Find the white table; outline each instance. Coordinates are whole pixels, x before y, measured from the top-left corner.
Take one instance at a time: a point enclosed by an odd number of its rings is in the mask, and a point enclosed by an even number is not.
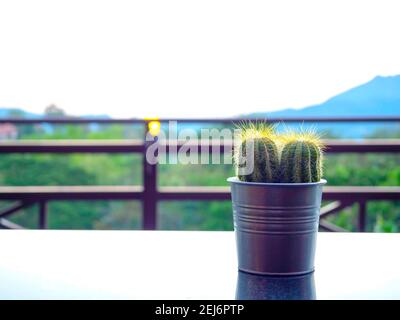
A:
[[[148,231],[78,231],[0,230],[0,299],[234,299],[238,276],[233,232]],[[400,299],[400,234],[319,233],[318,238],[315,278],[316,299]]]

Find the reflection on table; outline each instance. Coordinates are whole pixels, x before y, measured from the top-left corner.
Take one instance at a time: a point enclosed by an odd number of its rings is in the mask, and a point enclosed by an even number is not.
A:
[[[241,300],[316,300],[316,291],[315,287],[314,274],[313,272],[308,274],[296,276],[268,276],[251,274],[239,271],[237,279],[236,295],[236,299]]]

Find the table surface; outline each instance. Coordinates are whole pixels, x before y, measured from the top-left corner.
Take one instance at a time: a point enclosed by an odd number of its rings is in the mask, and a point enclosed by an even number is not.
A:
[[[225,299],[235,299],[237,285],[244,294],[267,298],[303,298],[309,294],[303,290],[315,289],[317,299],[400,299],[400,234],[319,233],[318,238],[315,274],[306,279],[260,277],[238,273],[237,266],[234,232],[154,231],[78,231],[0,230],[0,299]]]

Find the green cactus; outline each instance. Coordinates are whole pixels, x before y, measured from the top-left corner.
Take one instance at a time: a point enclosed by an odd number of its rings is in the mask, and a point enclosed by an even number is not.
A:
[[[241,125],[240,143],[235,146],[235,154],[236,174],[239,180],[247,182],[265,182],[288,183],[302,183],[319,182],[322,175],[322,151],[323,147],[319,135],[315,133],[312,129],[305,130],[301,129],[297,131],[288,130],[282,134],[277,134],[274,127],[264,122],[262,123],[245,123]],[[249,171],[249,165],[248,161],[254,160],[254,170]],[[252,152],[251,157],[247,157],[247,152]]]
[[[302,138],[286,143],[282,151],[280,165],[280,182],[295,183],[303,183],[316,182],[320,181],[322,174],[322,152],[320,144],[318,142],[311,139],[300,139]]]
[[[272,139],[265,137],[261,138],[255,138],[253,139],[249,138],[241,142],[239,153],[239,160],[237,163],[237,176],[241,181],[252,182],[277,182],[279,170],[279,158],[278,149],[275,143]],[[251,157],[254,161],[253,171],[248,174],[240,174],[239,169],[249,165],[246,150],[250,150],[254,152],[254,157]]]

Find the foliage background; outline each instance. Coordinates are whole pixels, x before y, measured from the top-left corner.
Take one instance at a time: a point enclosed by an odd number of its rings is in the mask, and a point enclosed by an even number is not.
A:
[[[122,154],[114,155],[98,154],[94,155],[86,154],[56,155],[46,154],[0,154],[0,184],[13,186],[34,185],[142,185],[142,156],[137,154]],[[141,204],[136,201],[61,201],[49,203],[49,227],[55,229],[141,229]],[[325,170],[324,175],[330,186],[350,185],[359,186],[400,186],[400,158],[398,154],[338,154],[325,156]],[[182,201],[184,202],[160,202],[158,209],[158,228],[172,230],[232,230],[231,204],[227,201],[219,202]],[[139,125],[20,125],[19,130],[19,139],[137,139],[143,137],[143,128]],[[234,174],[231,165],[167,165],[159,165],[159,186],[187,186],[191,185],[212,186],[227,186],[226,178]],[[370,201],[367,208],[367,230],[378,232],[398,232],[400,227],[400,201]],[[331,221],[346,229],[355,231],[357,206],[355,205],[330,218]],[[31,207],[14,215],[10,220],[27,227],[35,228],[37,224],[37,208]],[[400,129],[392,126],[389,131],[383,125],[369,134],[367,138],[400,138]],[[329,130],[325,130],[325,138],[333,138]],[[47,110],[48,114],[53,115],[54,110]],[[335,134],[334,138],[347,137]],[[2,201],[0,205],[5,206],[9,203]]]

